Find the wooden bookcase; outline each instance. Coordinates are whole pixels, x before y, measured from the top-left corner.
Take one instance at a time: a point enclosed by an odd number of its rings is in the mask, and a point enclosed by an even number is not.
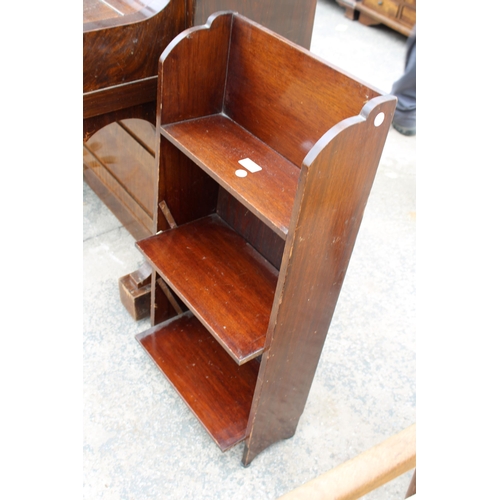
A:
[[[293,436],[305,405],[343,281],[397,101],[319,59],[301,47],[236,13],[223,12],[212,15],[205,26],[187,29],[171,42],[160,59],[156,136],[157,186],[155,225],[157,234],[136,243],[153,269],[151,328],[136,337],[223,451],[245,439],[244,466],[273,442]]]

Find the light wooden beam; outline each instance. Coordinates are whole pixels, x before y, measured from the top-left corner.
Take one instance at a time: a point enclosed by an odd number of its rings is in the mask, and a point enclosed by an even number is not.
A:
[[[348,461],[338,466],[282,496],[279,500],[355,500],[416,467],[416,423],[406,429]]]

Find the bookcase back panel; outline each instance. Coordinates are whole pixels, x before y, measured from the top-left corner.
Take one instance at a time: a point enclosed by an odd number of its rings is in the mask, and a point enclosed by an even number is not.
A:
[[[300,167],[305,156],[318,139],[335,124],[348,117],[358,115],[366,101],[380,94],[379,93],[315,58],[300,47],[286,43],[278,36],[234,14],[230,46],[226,88],[224,100],[224,112],[231,118],[296,165]]]
[[[218,215],[239,234],[247,241],[275,267],[279,270],[281,263],[285,241],[225,190],[220,187],[217,208]]]
[[[160,141],[162,153],[159,157],[160,164],[159,173],[158,204],[164,200],[178,226],[216,212],[219,185],[190,159],[166,139],[161,136]],[[157,231],[168,229],[169,225],[165,217],[158,207],[158,218]]]

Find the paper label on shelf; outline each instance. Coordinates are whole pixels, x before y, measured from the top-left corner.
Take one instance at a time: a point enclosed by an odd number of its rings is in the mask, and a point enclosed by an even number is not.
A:
[[[244,158],[246,159],[239,160],[238,164],[239,163],[249,171],[252,173],[258,172],[258,171],[262,170],[262,167],[261,167],[250,159],[248,158]]]

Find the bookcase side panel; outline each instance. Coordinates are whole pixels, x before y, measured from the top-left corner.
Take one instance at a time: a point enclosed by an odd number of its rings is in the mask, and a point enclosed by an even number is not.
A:
[[[205,26],[191,28],[178,35],[167,47],[160,58],[157,118],[157,126],[166,123],[170,123],[213,114],[221,112],[226,75],[227,59],[232,19],[231,13],[211,18]]]
[[[290,437],[294,434],[305,405],[346,272],[395,107],[395,98],[375,98],[366,117],[352,117],[328,132],[320,141],[324,146],[309,165],[305,162],[301,176],[297,201],[292,218],[292,229],[286,247],[270,323],[268,336],[251,413],[243,461],[246,465],[261,451],[277,440]],[[384,113],[384,123],[374,126],[375,118]]]

